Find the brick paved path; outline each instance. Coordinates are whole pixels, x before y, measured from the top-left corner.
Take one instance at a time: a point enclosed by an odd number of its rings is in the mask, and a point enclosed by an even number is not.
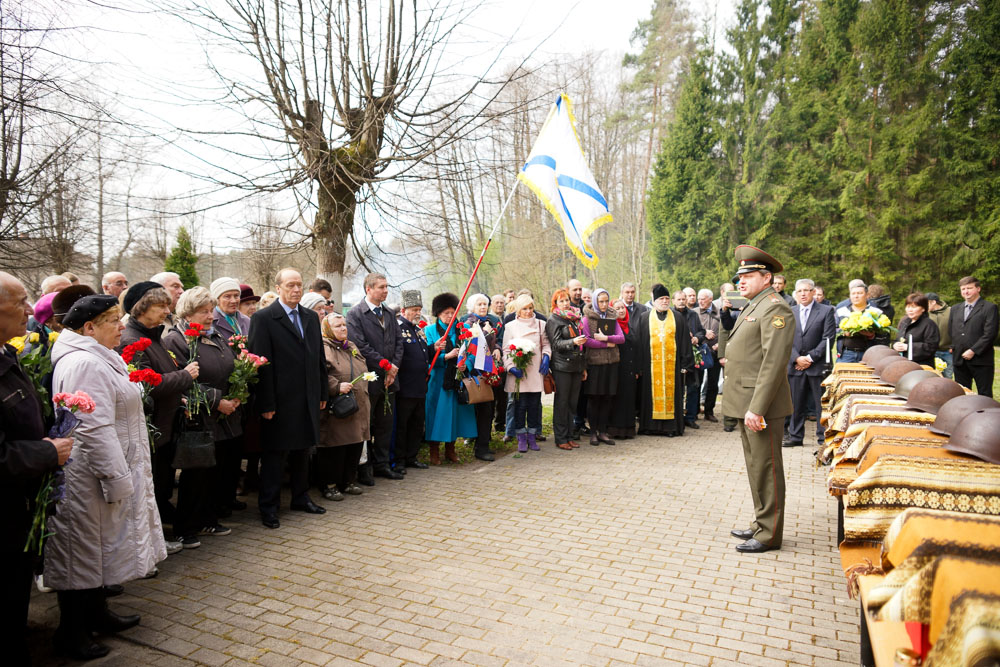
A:
[[[363,497],[328,504],[325,517],[283,512],[281,530],[264,530],[251,510],[225,522],[234,528],[229,537],[203,538],[202,548],[168,558],[157,579],[132,583],[115,604],[142,614],[143,623],[116,641],[106,664],[297,665],[301,664],[652,665],[807,665],[858,664],[857,607],[847,598],[835,548],[835,512],[808,448],[785,450],[788,499],[784,549],[747,557],[736,554],[729,528],[744,527],[752,514],[739,438],[703,421],[703,428],[680,439],[643,437],[612,448],[585,445],[573,453],[555,449],[550,439],[539,453],[482,464],[410,472],[405,482],[382,481]],[[45,641],[56,623],[55,596],[34,596],[31,629],[43,664],[52,662]]]

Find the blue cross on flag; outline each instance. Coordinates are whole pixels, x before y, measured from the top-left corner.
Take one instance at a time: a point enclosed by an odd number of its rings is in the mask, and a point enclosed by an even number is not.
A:
[[[570,100],[565,94],[561,94],[554,103],[527,160],[518,175],[518,179],[530,188],[563,229],[566,242],[581,262],[589,268],[594,268],[599,260],[588,239],[598,227],[612,220],[607,201],[601,192],[589,168],[575,129],[575,121]]]

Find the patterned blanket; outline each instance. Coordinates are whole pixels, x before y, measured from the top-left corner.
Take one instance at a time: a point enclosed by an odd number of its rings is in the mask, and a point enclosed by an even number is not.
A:
[[[965,457],[958,459],[930,458],[896,455],[882,455],[850,485],[844,498],[844,534],[847,541],[876,542],[880,541],[897,515],[908,507],[914,507],[993,515],[1000,515],[1000,466]]]

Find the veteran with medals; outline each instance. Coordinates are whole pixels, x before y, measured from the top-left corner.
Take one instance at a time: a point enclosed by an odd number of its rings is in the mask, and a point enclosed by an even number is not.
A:
[[[724,415],[738,420],[755,511],[755,519],[748,530],[731,530],[732,535],[744,541],[735,548],[741,553],[756,553],[780,548],[784,521],[785,487],[782,454],[783,421],[793,410],[786,370],[793,342],[795,325],[791,308],[772,287],[773,275],[783,269],[780,263],[761,249],[741,244],[735,252],[739,267],[736,278],[741,296],[749,300],[731,330],[723,362],[726,376],[722,407]]]
[[[655,284],[652,289],[653,309],[640,312],[635,327],[638,333],[637,355],[641,405],[639,427],[639,434],[664,435],[671,437],[682,435],[684,428],[684,384],[688,378],[694,378],[694,358],[689,328],[684,318],[676,317],[670,308],[671,303],[668,289],[661,284]]]

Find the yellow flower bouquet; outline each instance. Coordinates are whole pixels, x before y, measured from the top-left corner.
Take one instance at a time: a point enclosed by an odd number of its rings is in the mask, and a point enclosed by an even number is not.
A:
[[[854,311],[839,323],[839,333],[843,336],[863,336],[867,338],[873,338],[879,335],[892,333],[890,318],[869,308],[862,311]]]

